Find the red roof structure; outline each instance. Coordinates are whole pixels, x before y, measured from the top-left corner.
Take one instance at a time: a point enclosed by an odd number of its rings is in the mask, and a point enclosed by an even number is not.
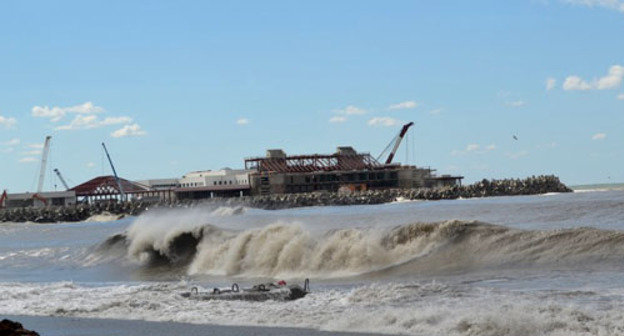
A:
[[[246,169],[254,169],[260,172],[295,173],[306,172],[322,172],[333,171],[356,170],[376,170],[392,168],[396,168],[396,165],[383,165],[378,162],[368,153],[358,153],[354,155],[344,155],[338,154],[324,155],[320,154],[304,155],[299,155],[271,158],[273,157],[267,157],[249,158],[245,160],[245,165]]]
[[[93,196],[116,195],[121,194],[114,176],[100,176],[83,183],[68,190],[75,191],[77,196]],[[123,189],[124,193],[128,194],[149,191],[148,187],[119,177],[119,181]]]

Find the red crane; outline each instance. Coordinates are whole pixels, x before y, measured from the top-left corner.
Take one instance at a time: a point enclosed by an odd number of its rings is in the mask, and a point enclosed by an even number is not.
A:
[[[4,203],[7,197],[7,192],[5,189],[0,197],[0,208],[4,208]]]

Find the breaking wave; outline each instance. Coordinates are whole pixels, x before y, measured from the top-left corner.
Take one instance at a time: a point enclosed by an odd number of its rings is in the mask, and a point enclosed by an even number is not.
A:
[[[184,268],[187,274],[202,274],[224,276],[293,278],[298,277],[327,278],[358,276],[393,276],[407,274],[437,274],[449,272],[478,270],[502,267],[534,267],[547,266],[570,267],[620,263],[624,254],[624,233],[590,228],[563,229],[543,231],[521,230],[474,221],[461,221],[456,220],[434,223],[416,223],[388,229],[370,228],[346,228],[319,232],[307,229],[304,225],[280,223],[258,228],[237,231],[220,228],[209,224],[191,225],[180,223],[137,221],[123,234],[111,236],[99,251],[123,249],[125,257],[146,267],[167,265]]]

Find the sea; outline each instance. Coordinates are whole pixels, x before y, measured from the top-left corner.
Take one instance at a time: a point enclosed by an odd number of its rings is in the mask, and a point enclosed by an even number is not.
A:
[[[343,332],[400,335],[624,335],[624,185],[579,186],[573,193],[431,201],[400,201],[377,205],[314,207],[274,210],[220,206],[148,210],[144,214],[115,221],[48,224],[24,223],[0,223],[0,316],[17,316],[64,321],[124,321],[159,322],[168,327],[182,323],[199,328],[236,327],[234,334],[257,335],[260,331],[299,330],[294,334]],[[237,283],[242,289],[258,283],[283,280],[290,284],[299,284],[310,278],[311,292],[300,300],[253,302],[244,301],[192,300],[180,294],[196,286],[203,292]],[[88,335],[105,335],[109,323],[94,329]]]

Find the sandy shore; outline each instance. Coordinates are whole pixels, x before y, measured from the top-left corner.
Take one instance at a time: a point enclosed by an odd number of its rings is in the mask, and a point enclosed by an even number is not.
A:
[[[224,336],[271,336],[334,335],[352,336],[361,335],[373,335],[371,334],[326,332],[309,329],[293,328],[263,327],[203,325],[169,322],[154,322],[131,320],[97,319],[85,318],[8,315],[1,317],[22,323],[25,328],[38,332],[42,336],[142,336],[146,335],[157,336],[182,335],[189,336],[217,335]]]

